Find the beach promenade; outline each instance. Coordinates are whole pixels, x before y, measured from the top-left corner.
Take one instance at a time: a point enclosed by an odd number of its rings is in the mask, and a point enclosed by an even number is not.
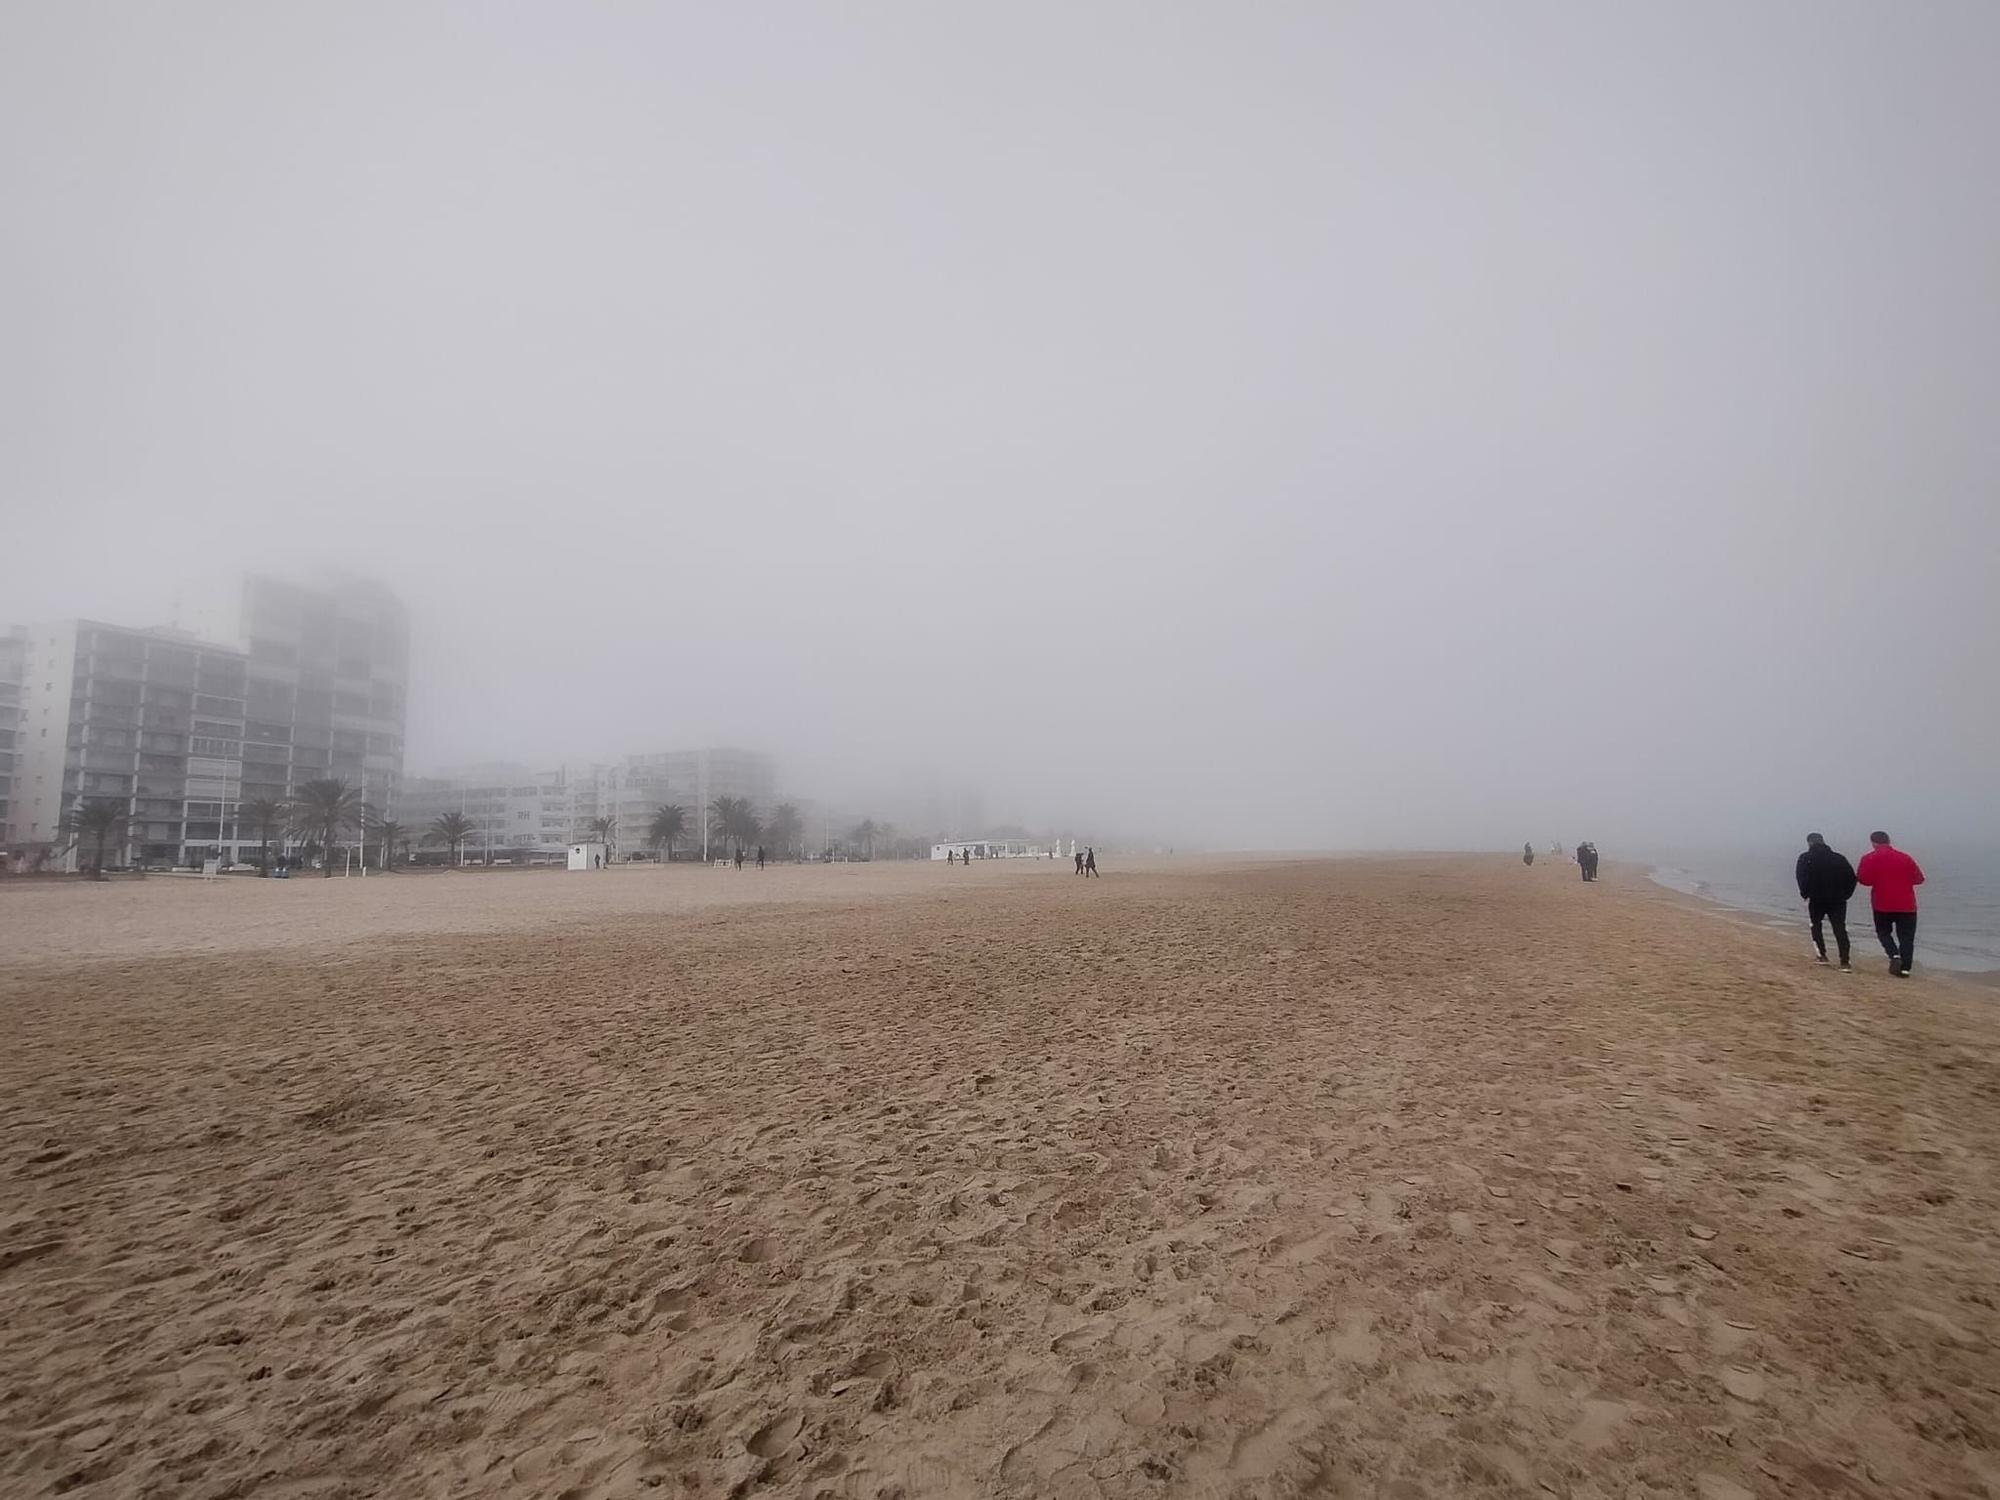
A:
[[[1098,1496],[1993,1496],[2000,1477],[2000,991],[1924,975],[1899,985],[1864,942],[1852,977],[1811,966],[1803,921],[1793,941],[1694,907],[1618,866],[1587,887],[1570,866],[1496,857],[1106,863],[1101,882],[1043,863],[489,873],[0,887],[0,1494],[139,1497]]]

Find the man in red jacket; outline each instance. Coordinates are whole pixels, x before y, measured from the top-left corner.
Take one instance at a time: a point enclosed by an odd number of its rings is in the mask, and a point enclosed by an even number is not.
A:
[[[1854,874],[1861,885],[1870,887],[1877,935],[1890,959],[1890,974],[1895,977],[1909,977],[1912,966],[1917,918],[1916,886],[1924,883],[1925,877],[1914,859],[1891,845],[1888,833],[1879,831],[1870,834],[1872,849],[1863,856]]]

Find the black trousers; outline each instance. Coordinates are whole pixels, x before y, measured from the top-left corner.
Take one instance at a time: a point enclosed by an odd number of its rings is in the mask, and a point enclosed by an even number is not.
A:
[[[1878,911],[1873,914],[1878,939],[1894,965],[1898,963],[1907,972],[1913,961],[1915,935],[1917,926],[1917,913],[1913,911],[1895,913]]]
[[[1848,964],[1850,959],[1850,946],[1846,923],[1847,900],[1827,900],[1815,897],[1808,900],[1808,909],[1813,941],[1821,959],[1828,957],[1822,929],[1823,922],[1830,924],[1836,941],[1839,960],[1842,965]]]

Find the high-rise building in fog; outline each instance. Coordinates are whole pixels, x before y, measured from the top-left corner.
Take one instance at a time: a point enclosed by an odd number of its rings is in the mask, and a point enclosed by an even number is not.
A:
[[[126,815],[123,831],[106,851],[115,862],[183,862],[211,853],[238,859],[258,844],[258,830],[237,822],[240,802],[256,799],[293,800],[304,781],[334,775],[362,788],[376,811],[392,816],[401,774],[408,649],[407,621],[399,602],[378,586],[356,583],[319,591],[255,576],[246,579],[236,619],[209,617],[210,638],[176,628],[139,629],[83,619],[40,625],[0,638],[0,673],[18,672],[9,797],[1,825],[9,848],[49,851],[67,845],[66,821],[79,798],[108,799]],[[8,727],[4,687],[0,689],[0,731]]]
[[[228,836],[227,815],[241,794],[246,658],[243,652],[166,628],[140,630],[80,619],[30,627],[26,632],[14,786],[7,831],[8,845],[28,851],[62,847],[68,818],[78,799],[102,799],[119,807],[125,824],[106,850],[112,860],[181,861],[190,845],[214,847]]]
[[[339,580],[319,589],[254,574],[244,582],[238,631],[249,661],[245,751],[245,796],[293,797],[304,782],[329,777],[347,780],[384,816],[398,817],[406,722],[409,639],[407,611],[388,589],[361,580]]]
[[[28,636],[25,628],[15,627],[0,635],[0,844],[11,840],[11,807],[17,752],[18,725],[22,711],[21,700],[24,686]]]

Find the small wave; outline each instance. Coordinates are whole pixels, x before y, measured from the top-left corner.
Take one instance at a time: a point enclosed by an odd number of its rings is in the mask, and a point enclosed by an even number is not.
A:
[[[1704,883],[1685,870],[1671,866],[1655,866],[1649,870],[1649,878],[1663,887],[1687,895],[1702,895]]]

